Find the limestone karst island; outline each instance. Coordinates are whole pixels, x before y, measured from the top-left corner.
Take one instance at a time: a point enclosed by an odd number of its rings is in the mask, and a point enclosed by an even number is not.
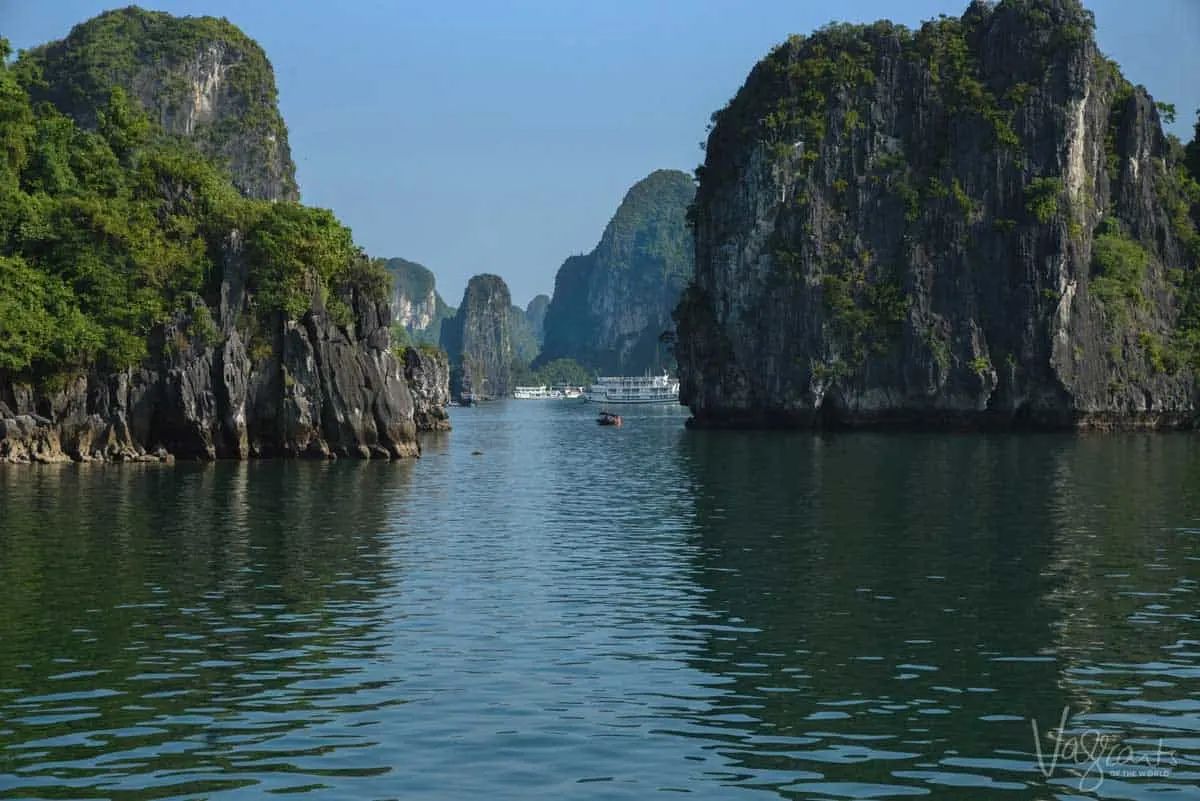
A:
[[[1093,17],[1078,2],[974,2],[961,18],[943,18],[910,32],[886,21],[866,26],[835,25],[783,43],[756,65],[733,101],[714,114],[692,220],[697,268],[677,310],[681,395],[701,425],[927,424],[942,427],[964,423],[1062,427],[1193,427],[1196,414],[1196,368],[1200,342],[1197,216],[1200,146],[1163,135],[1162,117],[1176,112],[1129,83],[1095,45]]]
[[[1200,82],[1200,0],[1006,0],[509,3],[146,1],[147,8],[77,0],[0,4],[0,799],[597,799],[932,799],[1200,799],[1200,439]]]

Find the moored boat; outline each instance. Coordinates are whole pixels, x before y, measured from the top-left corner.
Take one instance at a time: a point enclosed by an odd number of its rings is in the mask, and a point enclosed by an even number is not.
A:
[[[644,376],[611,377],[598,377],[593,385],[588,389],[586,396],[589,401],[613,404],[678,403],[679,393],[679,381],[670,377],[665,371],[661,376],[652,376],[648,374]]]
[[[556,400],[581,398],[583,394],[583,387],[560,385],[550,386],[543,385],[537,386],[518,386],[513,389],[513,398],[525,400]]]
[[[543,385],[541,386],[518,386],[513,389],[513,399],[534,400],[561,399],[563,396],[561,392]]]

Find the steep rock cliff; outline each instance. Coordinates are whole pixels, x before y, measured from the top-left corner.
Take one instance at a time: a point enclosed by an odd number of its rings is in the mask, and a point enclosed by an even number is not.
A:
[[[455,317],[443,323],[441,340],[451,362],[451,394],[457,397],[464,393],[493,398],[506,397],[510,391],[510,371],[513,358],[510,316],[512,312],[511,294],[503,279],[493,274],[480,274],[470,279]]]
[[[446,351],[426,345],[419,347],[406,347],[400,355],[403,363],[404,373],[414,403],[414,422],[418,431],[443,431],[451,429],[447,408],[450,402],[450,368]]]
[[[439,344],[440,330],[443,321],[453,316],[456,310],[448,306],[437,291],[435,274],[423,265],[400,258],[393,258],[386,261],[385,267],[392,280],[391,300],[394,322],[403,326],[414,341]]]
[[[697,274],[676,311],[681,396],[699,426],[777,426],[903,424],[1083,427],[1192,425],[1195,409],[1191,320],[1196,233],[1188,214],[1189,179],[1179,165],[1181,148],[1164,138],[1153,99],[1125,81],[1093,43],[1093,17],[1075,0],[1004,0],[995,6],[977,0],[961,19],[943,18],[912,32],[886,22],[865,26],[833,25],[809,37],[793,37],[756,66],[731,104],[714,115],[694,211]]]
[[[255,320],[254,300],[247,287],[248,269],[241,240],[235,234],[227,241],[215,291],[207,301],[200,299],[153,335],[150,358],[137,367],[109,374],[94,371],[69,377],[60,388],[39,390],[0,375],[0,460],[26,461],[166,459],[170,456],[201,459],[298,456],[372,458],[419,456],[415,435],[413,401],[403,369],[389,348],[390,311],[386,300],[371,300],[355,287],[342,287],[337,295],[352,313],[348,324],[337,324],[315,292],[308,311],[296,320],[277,315],[266,326]]]
[[[539,351],[544,343],[545,336],[544,323],[547,310],[551,300],[550,296],[540,293],[531,300],[524,311],[525,318],[528,322]]]
[[[510,326],[510,340],[512,347],[513,359],[523,365],[528,365],[537,357],[540,347],[533,326],[524,309],[514,304],[510,310],[509,318]]]
[[[86,129],[97,127],[97,109],[102,109],[112,87],[119,87],[138,100],[167,133],[191,138],[207,156],[226,166],[235,186],[247,197],[269,200],[295,200],[299,197],[286,127],[277,107],[277,93],[273,70],[261,47],[228,20],[209,17],[175,17],[167,13],[130,7],[106,12],[74,27],[66,38],[28,51],[21,57],[26,66],[42,71],[45,82],[34,100],[48,100]]]
[[[538,365],[567,357],[605,373],[640,373],[647,369],[657,370],[669,364],[669,352],[658,343],[661,332],[672,327],[670,315],[693,272],[693,244],[684,216],[695,195],[693,178],[678,171],[660,169],[630,188],[595,249],[590,254],[568,258],[557,273],[554,294],[544,317],[544,341]]]

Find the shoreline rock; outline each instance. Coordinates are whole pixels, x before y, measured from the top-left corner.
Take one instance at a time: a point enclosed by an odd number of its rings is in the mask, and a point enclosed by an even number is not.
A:
[[[405,378],[413,398],[414,412],[414,421],[417,431],[451,431],[447,408],[450,403],[449,381],[450,371],[448,356],[443,350],[426,346],[409,346],[401,353]]]
[[[942,410],[913,413],[907,410],[894,410],[885,414],[850,418],[825,416],[820,410],[783,413],[776,410],[763,410],[752,414],[744,412],[717,414],[706,417],[691,416],[684,423],[690,430],[739,431],[771,429],[850,432],[858,431],[869,432],[1022,433],[1048,432],[1071,433],[1159,431],[1192,431],[1197,427],[1192,416],[1140,412],[1126,415],[1087,415],[1070,418],[1050,419],[1021,418],[1006,414],[953,413]]]
[[[221,282],[212,309],[201,300],[151,336],[151,357],[141,366],[110,374],[92,372],[65,379],[58,388],[39,390],[0,374],[0,398],[4,415],[0,432],[0,460],[141,461],[172,457],[181,459],[320,458],[400,459],[419,456],[413,401],[402,365],[390,349],[390,308],[386,300],[371,300],[352,287],[344,287],[338,295],[352,312],[350,324],[340,326],[327,314],[320,297],[314,294],[310,310],[299,320],[273,319],[265,332],[249,323],[254,313],[246,288],[246,266],[237,236],[231,236],[224,250]]]

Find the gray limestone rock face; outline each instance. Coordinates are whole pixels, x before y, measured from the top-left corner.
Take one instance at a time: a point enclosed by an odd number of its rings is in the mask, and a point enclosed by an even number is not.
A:
[[[414,421],[418,431],[445,431],[451,428],[447,411],[450,401],[450,368],[447,354],[439,349],[427,347],[409,347],[404,349],[402,355],[404,374],[414,403]]]
[[[456,315],[443,323],[441,340],[451,362],[451,392],[455,397],[468,392],[478,397],[503,398],[510,394],[510,372],[514,354],[512,340],[512,307],[510,291],[501,277],[490,274],[481,274],[470,279]]]
[[[961,19],[943,18],[913,32],[885,22],[864,26],[832,26],[807,37],[793,37],[757,65],[729,106],[715,114],[695,205],[696,274],[675,311],[681,394],[697,426],[872,426],[1191,427],[1196,417],[1195,376],[1173,353],[1179,331],[1183,278],[1196,267],[1182,240],[1191,224],[1179,219],[1178,154],[1163,134],[1155,104],[1143,89],[1130,86],[1094,45],[1092,16],[1075,0],[975,2]]]

